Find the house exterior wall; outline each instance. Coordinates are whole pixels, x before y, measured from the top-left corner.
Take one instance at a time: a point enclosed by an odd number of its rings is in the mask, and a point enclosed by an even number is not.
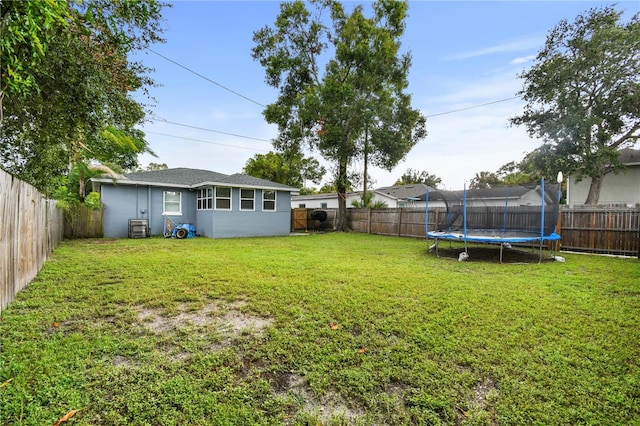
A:
[[[335,209],[339,208],[337,194],[317,194],[305,196],[304,195],[291,197],[291,203],[290,201],[291,208],[296,208],[319,209],[325,208],[330,209]],[[352,207],[353,200],[360,201],[360,195],[357,193],[351,193],[347,195],[346,204],[347,208]],[[326,203],[326,207],[322,205]]]
[[[259,189],[255,189],[254,211],[240,211],[240,205],[239,188],[232,188],[232,207],[231,211],[221,210],[213,210],[211,216],[212,222],[204,227],[211,231],[210,237],[217,238],[251,237],[260,236],[280,236],[289,235],[291,224],[291,196],[289,192],[276,191],[276,211],[263,211],[263,201],[262,197],[263,191]]]
[[[634,206],[640,203],[640,165],[629,167],[625,170],[617,174],[606,174],[603,180],[599,199],[598,203],[603,205],[612,204]],[[578,183],[575,178],[570,176],[567,183],[567,204],[570,206],[583,205],[586,200],[591,182],[591,178],[586,178]]]
[[[195,225],[196,217],[195,213],[196,199],[195,192],[187,189],[154,187],[143,185],[135,186],[119,185],[115,186],[102,184],[101,189],[101,201],[105,208],[103,227],[104,237],[109,238],[123,238],[128,237],[128,219],[148,219],[150,235],[163,235],[165,227],[165,219],[163,215],[163,191],[176,191],[181,193],[181,215],[171,215],[170,218],[176,223],[191,223]]]
[[[105,210],[103,226],[104,236],[108,238],[128,238],[128,219],[148,219],[151,235],[163,235],[165,230],[165,218],[163,214],[163,191],[175,191],[181,193],[181,215],[173,214],[168,217],[176,224],[187,223],[195,226],[197,234],[212,238],[230,238],[235,237],[288,235],[290,231],[290,214],[291,196],[289,192],[276,191],[276,211],[262,211],[262,190],[255,189],[254,211],[240,211],[239,188],[232,188],[232,207],[231,211],[219,210],[197,210],[197,190],[182,188],[144,186],[112,185],[102,184],[101,189],[101,199]]]

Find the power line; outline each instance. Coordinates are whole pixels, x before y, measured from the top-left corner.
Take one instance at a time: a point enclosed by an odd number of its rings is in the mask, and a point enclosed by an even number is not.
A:
[[[209,141],[181,136],[173,135],[162,133],[150,131],[145,131],[145,133],[168,137],[204,143],[229,147],[233,148],[244,149],[253,151],[266,152],[270,152],[266,150],[240,146],[236,145],[226,144]]]
[[[265,105],[235,91],[199,73],[188,67],[181,64],[176,61],[169,58],[147,47],[146,49],[152,53],[176,65],[197,76],[215,85],[236,95],[262,107],[266,107]]]
[[[199,77],[213,84],[261,107],[265,107],[267,106],[227,87],[205,76],[182,64],[159,53],[148,47],[147,46],[146,50],[174,64]],[[454,110],[438,113],[427,115],[426,118],[441,116],[473,109],[494,104],[512,100],[518,98],[518,96],[511,97],[476,105]],[[193,127],[197,129],[211,131],[211,130]],[[173,123],[172,124],[181,125],[183,124]],[[192,127],[187,125],[182,125],[186,127]],[[232,135],[234,136],[245,137],[238,135]],[[217,132],[221,134],[225,132]]]
[[[471,106],[459,109],[444,112],[428,115],[425,117],[428,118],[445,115],[477,108],[494,104],[512,100],[518,98],[518,96],[515,96],[511,97],[502,99],[481,104]]]
[[[163,122],[168,124],[200,130],[215,133],[231,136],[248,139],[264,142],[271,142],[271,140],[258,138],[221,131],[200,127],[174,122],[158,117],[152,117],[152,120],[156,122]]]

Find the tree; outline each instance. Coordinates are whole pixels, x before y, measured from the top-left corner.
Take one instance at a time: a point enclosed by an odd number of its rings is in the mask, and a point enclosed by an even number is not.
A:
[[[474,189],[482,189],[491,188],[504,183],[497,174],[486,171],[479,172],[481,173],[476,173],[475,177],[471,180],[469,188]]]
[[[406,185],[418,183],[422,183],[429,186],[433,188],[437,188],[441,183],[441,178],[440,178],[433,174],[430,174],[426,171],[421,171],[415,170],[408,168],[401,178],[396,181],[394,185]]]
[[[2,2],[2,29],[10,35],[2,41],[1,63],[13,63],[12,52],[21,52],[19,58],[36,55],[38,60],[2,74],[3,113],[0,154],[0,166],[46,193],[52,193],[74,167],[79,171],[79,198],[84,196],[85,171],[99,165],[118,171],[137,167],[137,156],[142,152],[150,152],[142,132],[134,127],[145,119],[145,106],[132,98],[131,93],[138,90],[145,91],[153,82],[145,75],[149,70],[142,65],[128,60],[128,54],[160,40],[160,11],[164,5],[154,0],[136,0],[121,2],[102,0],[71,2],[50,1],[42,11],[37,11],[42,2],[28,0],[19,2]],[[25,28],[25,14],[36,20],[49,12],[53,4],[59,7],[53,10],[65,18],[50,18],[48,27],[42,29],[38,21],[35,25],[35,36],[21,40],[12,28]]]
[[[140,171],[150,171],[165,170],[169,168],[167,164],[165,163],[160,163],[150,162],[146,167],[142,167],[137,170]]]
[[[636,14],[626,23],[620,23],[622,12],[607,7],[600,9],[593,9],[583,15],[578,16],[572,24],[563,20],[548,34],[544,48],[537,54],[537,62],[532,68],[520,75],[525,81],[524,89],[518,93],[527,102],[523,114],[511,119],[512,124],[526,126],[530,135],[542,137],[544,143],[542,150],[550,156],[543,162],[556,168],[555,173],[560,170],[579,179],[591,177],[591,184],[585,204],[597,204],[604,174],[621,170],[618,151],[622,148],[633,146],[640,137],[640,14]]]
[[[283,3],[273,28],[266,27],[254,33],[253,57],[265,68],[267,84],[280,90],[279,98],[264,110],[266,121],[278,124],[279,135],[274,144],[277,149],[297,151],[307,147],[318,152],[335,166],[335,182],[339,203],[337,230],[346,230],[346,191],[350,184],[348,169],[357,160],[365,158],[374,165],[390,170],[403,158],[416,143],[426,135],[424,117],[410,106],[411,97],[404,92],[408,84],[407,76],[411,60],[409,53],[400,55],[400,39],[403,33],[407,7],[407,2],[381,1],[372,3],[373,18],[365,18],[362,6],[356,6],[351,14],[347,14],[340,3],[332,0],[312,0],[307,3],[315,8],[315,15],[308,10],[305,2],[299,0],[289,3]],[[330,26],[321,19],[329,12]]]
[[[303,188],[307,180],[317,184],[321,182],[326,170],[315,158],[305,157],[299,152],[270,152],[266,154],[257,154],[248,160],[243,171],[244,173],[252,176],[269,180],[298,188]]]

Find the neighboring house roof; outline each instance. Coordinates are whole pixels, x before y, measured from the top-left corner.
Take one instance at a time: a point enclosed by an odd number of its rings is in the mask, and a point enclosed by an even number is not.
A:
[[[626,148],[619,151],[620,160],[623,164],[628,166],[633,165],[640,165],[640,149]]]
[[[227,175],[220,173],[206,170],[185,168],[173,168],[160,170],[130,173],[123,175],[115,180],[117,184],[126,185],[134,185],[138,184],[156,186],[165,186],[191,188],[195,188],[212,185],[221,185],[237,187],[244,187],[279,190],[293,192],[299,191],[299,189],[271,181],[242,174]],[[112,183],[115,181],[110,177],[102,177],[100,178],[92,178],[90,181],[100,183]]]
[[[378,193],[385,196],[399,200],[420,199],[424,200],[427,190],[434,191],[434,189],[423,183],[414,183],[416,184],[402,185],[396,185],[387,187],[383,187],[375,189],[374,192]]]
[[[319,194],[297,195],[292,196],[292,201],[310,200],[327,199],[332,199],[337,198],[337,193],[321,193]],[[347,193],[347,196],[358,195],[360,194],[357,192]]]
[[[507,187],[500,187],[477,189],[468,189],[466,192],[466,196],[467,200],[484,199],[484,200],[495,199],[506,199],[508,193],[508,198],[518,199],[528,194],[532,191],[538,192],[539,188],[535,187],[517,186],[509,186],[507,192]],[[456,191],[442,191],[449,193],[454,194],[462,200],[464,197],[464,190],[458,190]],[[433,200],[439,198],[434,194],[441,191],[438,190],[430,190],[428,199]],[[426,194],[420,195],[420,200],[425,200]]]

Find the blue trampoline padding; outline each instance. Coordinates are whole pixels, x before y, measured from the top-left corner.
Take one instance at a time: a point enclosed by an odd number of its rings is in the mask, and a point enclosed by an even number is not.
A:
[[[501,243],[522,243],[536,241],[555,241],[560,240],[561,236],[555,232],[549,235],[540,236],[539,234],[535,234],[522,232],[501,232],[499,231],[493,232],[489,231],[476,231],[472,234],[467,233],[466,238],[463,233],[436,231],[431,231],[426,233],[428,238],[451,240],[464,242]]]

